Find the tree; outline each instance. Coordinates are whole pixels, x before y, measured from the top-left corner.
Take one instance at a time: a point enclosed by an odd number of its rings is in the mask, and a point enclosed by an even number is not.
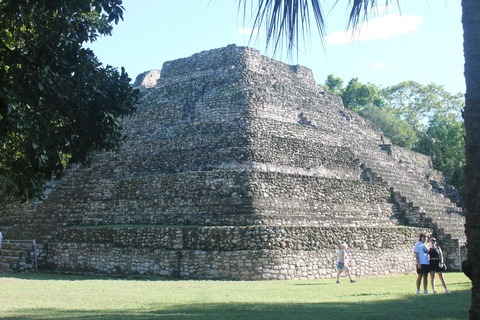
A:
[[[462,21],[464,33],[464,53],[465,59],[464,72],[466,83],[465,108],[463,114],[463,118],[465,122],[465,147],[466,165],[465,170],[466,184],[465,182],[466,194],[465,198],[466,204],[466,225],[465,223],[467,242],[468,256],[463,266],[466,274],[472,281],[472,305],[470,311],[470,319],[480,319],[480,129],[480,45],[480,28],[478,28],[478,18],[480,15],[480,2],[476,0],[462,0],[462,11],[463,9]]]
[[[464,72],[466,83],[465,108],[463,114],[465,125],[465,149],[466,161],[465,172],[466,180],[465,184],[466,190],[466,222],[465,226],[468,252],[467,259],[463,265],[465,273],[472,281],[472,299],[470,313],[470,319],[480,320],[480,76],[480,28],[478,28],[478,18],[480,14],[480,0],[461,0],[463,13],[462,22],[464,33],[464,55],[465,59]],[[253,24],[254,29],[264,25],[267,32],[267,46],[273,41],[275,49],[284,38],[289,52],[298,47],[299,33],[309,32],[310,15],[308,10],[312,9],[322,42],[325,34],[325,24],[320,0],[262,0],[258,2],[256,17]],[[347,2],[351,7],[348,25],[358,26],[361,19],[367,20],[370,12],[380,3],[376,0],[354,0]],[[239,4],[244,4],[244,11],[246,16],[248,0],[239,0]],[[384,0],[381,4],[399,3],[398,0]]]
[[[364,108],[364,107],[372,105],[378,107],[383,107],[383,101],[378,95],[378,89],[374,85],[370,84],[363,84],[358,81],[358,78],[352,78],[349,82],[347,86],[340,94],[342,98],[344,104],[347,108],[358,112]]]
[[[333,75],[328,75],[325,84],[325,89],[329,92],[337,94],[340,94],[343,90],[343,81],[342,79],[338,77],[334,77]]]
[[[463,171],[465,164],[465,146],[464,142],[465,130],[464,124],[454,113],[436,113],[430,120],[426,131],[422,132],[415,148],[419,151],[430,156],[436,169],[443,171],[446,175],[450,183],[458,187],[460,196],[464,199],[465,191],[465,176]]]
[[[465,176],[463,171],[465,164],[465,146],[464,141],[465,131],[463,122],[461,118],[461,111],[465,107],[462,93],[452,94],[446,91],[442,86],[434,84],[424,85],[412,81],[408,81],[380,90],[380,95],[384,100],[385,108],[395,113],[399,119],[404,120],[416,132],[417,138],[411,149],[431,156],[435,168],[444,172],[448,178],[449,182],[457,187],[462,198],[465,196]]]
[[[378,95],[380,91],[375,85],[371,84],[366,85],[359,82],[357,78],[352,78],[345,89],[342,85],[343,81],[341,78],[330,75],[326,78],[325,87],[328,91],[333,92],[341,96],[345,107],[353,110],[371,121],[380,128],[383,132],[394,144],[405,148],[412,149],[417,141],[417,133],[405,120],[400,117],[391,101],[387,100],[390,97],[384,98]],[[391,107],[388,109],[384,108],[387,103]]]
[[[434,84],[423,85],[413,81],[406,81],[390,87],[380,90],[379,94],[385,101],[385,108],[393,111],[399,115],[401,119],[406,121],[416,130],[421,130],[429,120],[439,113],[448,114],[453,113],[460,119],[462,110],[464,106],[464,98],[462,93],[452,94],[446,91],[442,86]]]
[[[359,114],[373,122],[376,125],[382,130],[386,137],[390,139],[393,144],[409,149],[412,149],[417,139],[417,134],[406,122],[400,119],[391,111],[384,109],[382,109],[374,105],[368,105],[358,112]]]
[[[464,143],[464,127],[461,118],[461,111],[464,107],[464,102],[461,98],[461,94],[452,94],[444,90],[443,86],[434,84],[424,85],[411,81],[404,82],[382,89],[373,84],[366,85],[359,82],[357,78],[351,79],[347,87],[342,87],[343,79],[329,75],[325,83],[327,90],[334,86],[336,93],[342,97],[344,105],[370,120],[382,130],[385,135],[396,145],[423,153],[432,157],[435,168],[442,171],[446,174],[448,181],[459,189],[459,194],[463,199],[465,192],[464,184],[465,182],[463,169],[465,164]]]
[[[0,103],[0,176],[3,180],[1,192],[25,199],[42,196],[46,180],[61,176],[69,163],[89,164],[92,154],[98,150],[116,150],[122,140],[120,117],[134,113],[138,93],[132,89],[129,77],[122,68],[121,72],[110,66],[103,67],[92,51],[81,46],[88,41],[95,41],[99,35],[111,35],[112,21],[118,23],[123,17],[122,0],[82,0],[72,1],[50,0],[1,0],[0,5]]]

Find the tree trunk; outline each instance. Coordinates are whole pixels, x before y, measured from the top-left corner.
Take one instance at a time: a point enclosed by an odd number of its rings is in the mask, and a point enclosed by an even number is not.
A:
[[[466,182],[466,223],[465,228],[467,240],[467,249],[468,251],[467,260],[464,264],[464,269],[465,273],[472,281],[472,297],[470,313],[470,319],[480,320],[480,0],[462,0],[462,21],[464,32],[464,39],[465,73],[466,85],[465,108],[463,116],[465,122],[466,138],[466,166],[465,170]]]

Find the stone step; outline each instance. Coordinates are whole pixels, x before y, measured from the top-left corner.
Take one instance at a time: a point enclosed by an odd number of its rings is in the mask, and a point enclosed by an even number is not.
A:
[[[21,257],[25,252],[25,250],[19,250],[5,249],[2,245],[2,251],[1,249],[0,257],[4,256],[17,257]]]
[[[426,175],[435,177],[435,173],[415,164],[414,166],[406,162],[397,162],[391,157],[387,156],[381,152],[362,152],[359,154],[360,162],[365,163],[360,167],[375,181],[381,181],[385,182],[392,187],[392,192],[399,203],[401,209],[405,211],[405,215],[404,219],[411,225],[431,227],[444,237],[464,238],[464,233],[463,226],[464,222],[463,215],[463,208],[460,208],[447,197],[442,194],[435,191],[433,187],[429,182]]]
[[[2,249],[0,255],[0,269],[3,272],[31,272],[36,270],[35,261],[34,245],[33,241],[24,241],[26,240],[17,241],[10,239],[3,241],[2,245]]]
[[[5,252],[16,251],[27,251],[32,249],[32,244],[28,244],[22,243],[12,242],[15,240],[7,240],[2,243],[2,248],[1,246],[2,251],[1,251],[3,255]]]
[[[0,255],[0,262],[12,264],[17,263],[20,261],[20,257],[18,256],[5,256],[3,253],[3,249],[2,252]]]

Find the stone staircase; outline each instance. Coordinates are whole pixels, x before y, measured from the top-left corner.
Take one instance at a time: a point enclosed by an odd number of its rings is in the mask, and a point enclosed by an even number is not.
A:
[[[410,162],[404,157],[402,159],[393,155],[380,151],[373,154],[366,153],[360,154],[362,166],[366,176],[372,181],[381,182],[390,186],[395,199],[400,205],[402,210],[405,214],[404,218],[410,226],[427,227],[436,229],[435,225],[444,229],[454,238],[465,238],[463,227],[464,215],[463,208],[460,207],[450,199],[447,192],[442,192],[441,188],[433,187],[435,179],[441,179],[441,176],[437,177],[435,175],[439,173],[427,164],[420,166],[416,163]],[[390,170],[383,169],[390,166]],[[403,150],[403,154],[407,151]]]
[[[38,252],[37,245],[35,240],[3,240],[0,256],[0,273],[25,273],[38,271],[37,260],[37,256]]]
[[[363,152],[358,154],[363,171],[362,179],[388,185],[391,189],[394,201],[399,205],[402,215],[398,221],[406,225],[420,227],[430,228],[434,230],[433,236],[439,239],[441,248],[449,248],[449,253],[446,257],[447,263],[460,270],[460,261],[466,254],[464,225],[465,221],[463,208],[457,205],[455,195],[450,190],[446,190],[447,186],[441,173],[433,169],[428,157],[416,154],[392,145],[387,151],[381,148],[377,151]],[[414,162],[409,157],[416,157]]]
[[[3,202],[4,208],[3,214],[0,218],[0,230],[3,234],[3,240],[0,257],[0,272],[33,272],[43,268],[46,264],[47,248],[50,241],[54,240],[58,232],[63,228],[78,223],[81,219],[83,215],[83,211],[79,210],[72,210],[56,204],[56,192],[67,189],[72,190],[77,182],[74,178],[76,173],[81,167],[79,164],[71,167],[66,172],[62,180],[53,180],[47,183],[47,187],[44,199],[27,202],[22,204],[15,200],[7,200]]]

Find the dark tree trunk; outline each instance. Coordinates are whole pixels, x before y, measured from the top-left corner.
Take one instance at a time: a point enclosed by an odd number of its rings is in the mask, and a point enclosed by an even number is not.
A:
[[[480,0],[462,0],[462,7],[463,11],[462,20],[464,32],[464,39],[465,73],[466,85],[465,108],[463,116],[465,121],[466,137],[466,167],[465,171],[466,179],[466,211],[467,211],[465,228],[466,232],[468,253],[467,260],[464,264],[464,269],[465,273],[472,281],[472,297],[470,313],[470,319],[480,320]]]

